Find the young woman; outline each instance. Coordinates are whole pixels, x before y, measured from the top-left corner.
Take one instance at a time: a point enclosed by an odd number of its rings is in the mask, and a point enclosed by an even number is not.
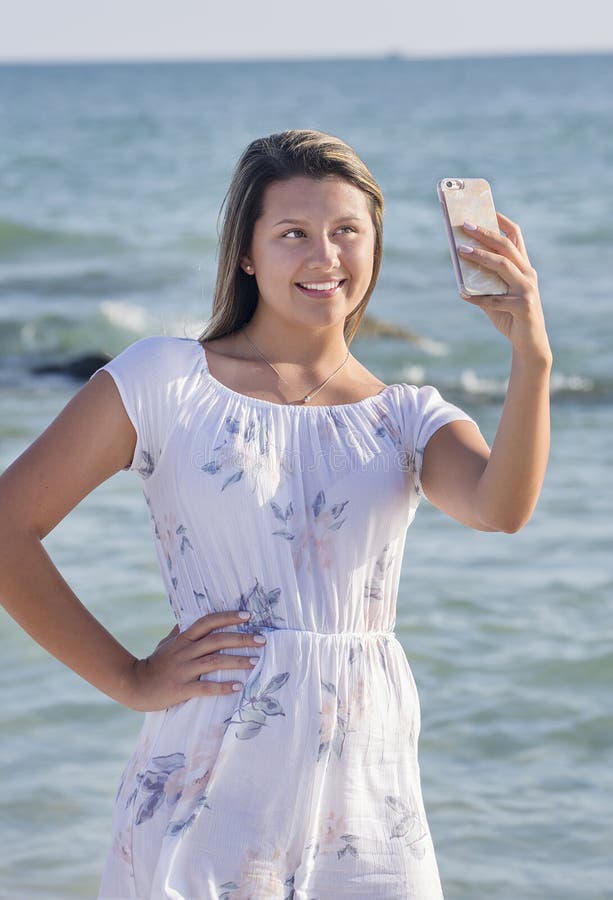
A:
[[[100,898],[250,898],[431,900],[443,896],[421,795],[417,750],[420,723],[419,700],[406,656],[393,630],[405,537],[422,493],[448,515],[478,530],[515,532],[530,518],[540,492],[549,446],[548,386],[551,358],[536,282],[518,227],[500,214],[501,233],[475,232],[480,246],[471,257],[501,276],[510,288],[506,296],[472,299],[512,344],[512,367],[502,417],[491,452],[473,420],[430,387],[382,383],[348,351],[373,290],[381,264],[383,199],[375,180],[351,148],[335,137],[312,131],[290,131],[251,142],[238,163],[225,203],[213,316],[200,339],[154,336],[138,340],[98,371],[1,478],[0,594],[10,614],[47,650],[113,699],[147,716],[117,794],[113,841],[99,894]],[[141,478],[165,588],[178,624],[146,659],[137,659],[114,639],[82,605],[46,554],[40,540],[96,486],[124,468]]]

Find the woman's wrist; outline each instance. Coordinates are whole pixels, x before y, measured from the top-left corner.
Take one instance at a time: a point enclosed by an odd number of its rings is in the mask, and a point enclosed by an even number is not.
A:
[[[528,351],[514,347],[512,351],[512,370],[520,370],[529,374],[533,377],[539,377],[549,378],[553,364],[553,355],[548,341],[541,346],[531,348]]]
[[[128,708],[134,711],[142,711],[139,705],[139,699],[142,693],[142,675],[141,671],[143,660],[139,659],[130,653],[128,658],[119,676],[117,689],[113,691],[112,697],[115,701]]]

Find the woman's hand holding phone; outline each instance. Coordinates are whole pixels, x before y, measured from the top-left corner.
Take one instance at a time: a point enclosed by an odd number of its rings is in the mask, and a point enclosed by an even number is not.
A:
[[[437,182],[437,194],[442,207],[458,290],[463,299],[483,309],[497,329],[509,340],[522,357],[546,360],[551,364],[551,354],[539,295],[537,274],[530,262],[519,226],[502,214],[496,212],[490,186],[485,178],[444,178]]]
[[[537,274],[528,257],[520,227],[501,213],[496,213],[498,224],[504,233],[496,233],[469,222],[462,225],[463,231],[479,246],[458,245],[457,250],[462,257],[497,275],[508,287],[507,294],[477,295],[460,292],[464,300],[483,309],[497,329],[510,341],[514,348],[522,357],[539,358],[550,363],[551,354],[539,292]]]

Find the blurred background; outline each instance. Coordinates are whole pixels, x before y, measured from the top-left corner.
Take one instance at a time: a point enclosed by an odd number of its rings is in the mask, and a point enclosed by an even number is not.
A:
[[[449,1],[411,15],[388,2],[336,10],[316,0],[305,13],[278,3],[205,12],[193,3],[106,3],[103,10],[62,0],[49,7],[27,0],[5,17],[0,50],[0,471],[41,433],[85,381],[66,374],[66,363],[83,354],[115,354],[144,334],[197,336],[210,314],[216,262],[216,219],[235,162],[250,139],[287,128],[317,128],[348,140],[370,167],[386,197],[384,265],[364,326],[351,351],[384,382],[430,383],[476,418],[488,441],[496,434],[510,360],[508,346],[480,311],[458,298],[435,188],[437,178],[477,176],[489,179],[498,209],[520,224],[540,282],[555,360],[552,387],[553,446],[543,495],[532,521],[517,535],[476,533],[446,518],[424,501],[408,536],[395,628],[418,684],[422,706],[420,753],[424,798],[447,900],[592,899],[611,897],[611,679],[613,675],[611,571],[610,434],[613,385],[611,338],[613,239],[613,39],[606,12],[589,2],[555,20],[542,9],[517,2],[506,28],[494,27],[481,1],[460,14]],[[4,614],[0,619],[0,896],[57,899],[94,897],[108,847],[114,794],[143,717],[110,701],[46,654]],[[121,472],[86,498],[43,542],[75,593],[132,652],[145,656],[172,624],[155,557],[146,505],[136,475]]]

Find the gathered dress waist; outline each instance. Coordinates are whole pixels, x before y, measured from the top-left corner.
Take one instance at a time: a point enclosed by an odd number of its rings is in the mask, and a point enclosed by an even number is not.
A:
[[[322,632],[299,628],[294,629],[290,628],[280,628],[273,626],[264,626],[260,625],[248,629],[250,633],[253,632],[265,633],[267,636],[276,633],[290,634],[325,638],[351,638],[356,639],[371,638],[383,636],[396,636],[394,630],[371,630],[356,632],[340,631],[342,632]]]

